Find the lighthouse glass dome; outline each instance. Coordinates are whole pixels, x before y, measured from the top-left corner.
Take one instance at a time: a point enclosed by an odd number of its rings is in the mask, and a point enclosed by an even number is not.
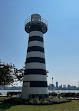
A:
[[[41,16],[38,14],[35,14],[31,15],[31,21],[41,21]]]

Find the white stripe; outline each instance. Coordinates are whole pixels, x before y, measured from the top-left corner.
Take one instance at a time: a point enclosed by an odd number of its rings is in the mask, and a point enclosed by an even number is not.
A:
[[[44,46],[43,42],[37,41],[31,41],[28,43],[28,47],[35,46],[39,46],[44,48]]]
[[[40,74],[34,75],[35,74],[31,75],[24,75],[23,81],[47,81],[47,76],[45,75],[38,75]]]
[[[43,52],[35,51],[31,51],[33,52],[28,52],[27,54],[27,58],[32,57],[40,57],[45,58],[45,54]]]
[[[47,81],[47,76],[46,75],[42,75],[36,74],[38,75],[34,74],[36,75],[33,74],[31,75],[24,75],[23,81]]]
[[[29,89],[29,94],[48,94],[48,88],[46,87],[33,87],[35,88],[31,87]]]
[[[34,36],[38,36],[43,37],[43,33],[39,31],[32,31],[29,33],[29,37]]]
[[[25,69],[42,69],[46,70],[46,65],[42,63],[28,63],[26,64],[25,65]]]

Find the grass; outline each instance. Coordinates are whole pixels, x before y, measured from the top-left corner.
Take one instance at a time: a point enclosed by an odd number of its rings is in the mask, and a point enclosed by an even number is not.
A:
[[[0,103],[0,111],[79,111],[79,100],[73,100],[73,101],[66,103],[59,104],[49,105],[18,105],[10,104],[6,103],[8,104],[1,102]]]

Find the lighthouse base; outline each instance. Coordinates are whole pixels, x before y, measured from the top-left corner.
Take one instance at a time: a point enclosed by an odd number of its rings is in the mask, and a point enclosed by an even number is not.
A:
[[[30,82],[25,82],[23,83],[22,92],[22,99],[29,100],[30,97],[34,98],[35,97],[43,98],[44,96],[45,98],[49,97],[48,92],[48,87],[30,87]]]
[[[27,95],[22,95],[22,99],[26,100],[30,100],[28,99],[38,97],[40,99],[44,98],[48,98],[49,96],[49,94],[29,94],[31,95],[27,94],[29,95],[25,94]]]
[[[48,98],[49,96],[49,94],[33,94],[28,96],[31,98],[39,97],[37,98],[41,99],[44,98]]]

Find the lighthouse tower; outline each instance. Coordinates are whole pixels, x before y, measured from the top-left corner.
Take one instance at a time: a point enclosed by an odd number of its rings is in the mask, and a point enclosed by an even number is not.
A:
[[[44,48],[43,33],[44,35],[47,31],[47,24],[46,20],[42,18],[39,14],[34,14],[30,16],[32,17],[28,19],[27,19],[25,23],[25,30],[28,34],[29,32],[28,46],[27,50],[27,54],[25,66],[25,69],[23,81],[22,92],[22,99],[24,99],[28,100],[30,96],[34,97],[35,96],[44,97],[48,97],[48,90],[47,79],[46,68],[45,57]]]

